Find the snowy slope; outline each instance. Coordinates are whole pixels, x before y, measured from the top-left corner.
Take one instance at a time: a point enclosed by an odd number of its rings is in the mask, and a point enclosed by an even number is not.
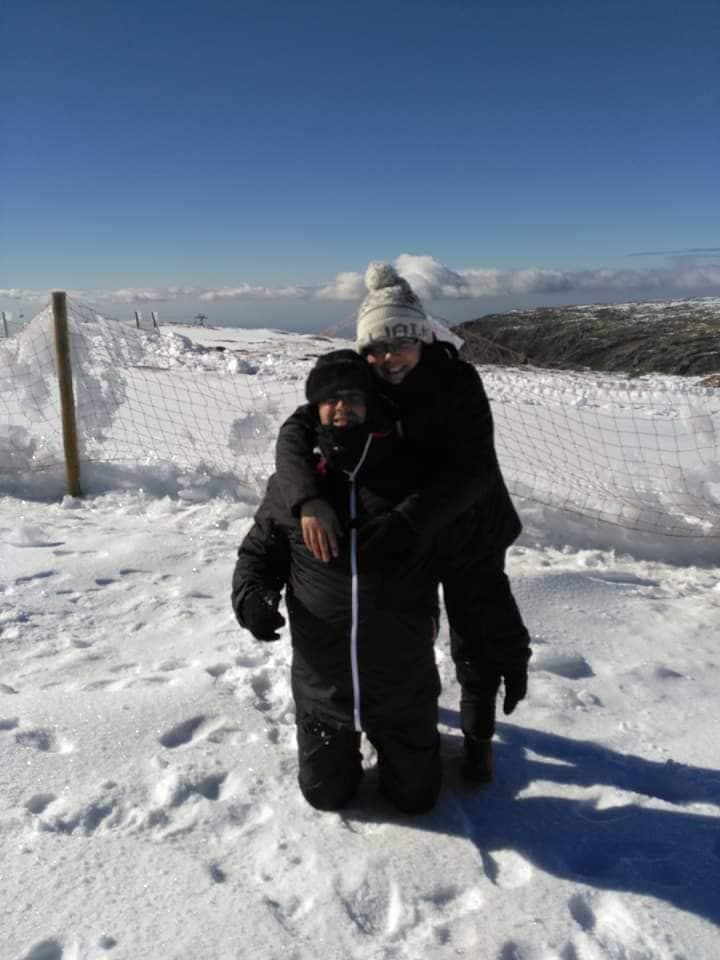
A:
[[[501,960],[714,960],[720,947],[719,747],[716,733],[720,618],[720,566],[668,564],[594,546],[597,528],[573,521],[587,547],[560,546],[571,527],[547,512],[532,513],[529,534],[510,554],[510,573],[534,640],[530,697],[499,730],[497,783],[471,791],[460,785],[457,695],[444,622],[436,648],[443,681],[442,716],[445,786],[436,812],[420,819],[398,816],[377,797],[372,755],[358,800],[343,814],[320,814],[306,806],[297,792],[287,630],[276,644],[260,644],[235,624],[228,601],[235,550],[251,522],[256,493],[229,499],[224,491],[197,484],[184,498],[129,489],[60,504],[0,496],[0,960],[87,960],[91,958],[181,960],[356,958],[360,960],[446,960],[460,956]],[[293,378],[306,364],[307,343],[254,332],[240,346],[247,362]]]

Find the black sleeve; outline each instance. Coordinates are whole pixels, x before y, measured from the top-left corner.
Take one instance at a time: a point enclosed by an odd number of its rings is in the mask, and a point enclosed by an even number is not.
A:
[[[308,404],[298,408],[282,425],[279,432],[276,447],[276,475],[280,491],[287,507],[293,516],[298,516],[302,503],[321,496],[313,460],[317,421],[313,410]]]
[[[423,540],[433,536],[476,502],[482,500],[495,489],[500,477],[500,472],[494,447],[492,414],[480,376],[472,365],[461,361],[457,365],[451,388],[439,394],[437,402],[443,404],[442,418],[443,424],[442,437],[428,437],[429,450],[434,450],[424,482],[416,492],[406,498],[397,508],[415,529]]]
[[[279,593],[287,582],[289,573],[290,553],[289,541],[285,531],[270,521],[260,522],[256,520],[241,544],[233,575],[231,600],[234,612],[241,625],[245,626],[242,616],[242,605],[244,600],[250,593],[271,591]]]

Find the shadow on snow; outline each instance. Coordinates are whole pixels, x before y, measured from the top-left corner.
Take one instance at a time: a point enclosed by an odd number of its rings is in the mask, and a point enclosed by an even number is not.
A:
[[[498,725],[495,784],[473,790],[458,784],[452,765],[458,766],[462,743],[458,736],[443,736],[447,785],[433,814],[411,819],[390,812],[363,789],[360,800],[345,812],[346,820],[381,822],[389,819],[424,830],[469,838],[478,848],[486,876],[494,883],[498,877],[495,851],[513,850],[546,873],[594,887],[652,896],[720,924],[720,817],[696,814],[677,808],[692,802],[720,804],[720,771],[623,755],[600,745],[503,723]],[[561,787],[596,787],[628,792],[675,805],[675,809],[654,809],[631,802],[597,808],[594,800],[547,794],[549,783],[554,793]],[[458,715],[446,709],[441,710],[441,722],[458,727]]]

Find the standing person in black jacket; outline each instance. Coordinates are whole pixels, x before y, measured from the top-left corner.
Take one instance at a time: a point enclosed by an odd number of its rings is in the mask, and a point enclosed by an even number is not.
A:
[[[433,652],[437,625],[437,571],[431,547],[412,549],[392,571],[381,570],[364,555],[369,533],[382,523],[409,488],[410,463],[402,453],[392,424],[383,415],[369,368],[355,352],[347,350],[321,356],[305,384],[309,404],[301,409],[314,439],[317,492],[332,508],[342,536],[335,556],[323,563],[305,545],[300,520],[288,510],[274,475],[253,526],[240,547],[234,575],[232,601],[238,620],[260,640],[278,639],[275,631],[285,622],[276,608],[284,586],[293,647],[292,686],[296,709],[300,788],[307,801],[321,810],[339,809],[355,794],[361,778],[360,732],[365,732],[377,751],[381,790],[394,805],[408,813],[424,813],[434,805],[440,786],[439,736],[437,730],[439,678]]]
[[[366,278],[368,293],[357,314],[357,348],[375,373],[380,391],[396,412],[406,450],[422,467],[414,491],[369,530],[365,556],[379,568],[392,568],[411,549],[436,541],[451,638],[451,649],[461,690],[461,723],[464,736],[463,775],[472,782],[488,782],[492,777],[492,740],[495,730],[495,701],[504,680],[504,712],[509,715],[527,692],[527,663],[530,656],[529,637],[505,574],[505,553],[520,533],[521,525],[506,488],[495,453],[492,415],[481,380],[474,366],[459,359],[453,346],[435,340],[430,320],[409,284],[388,264],[370,264]],[[300,516],[305,543],[318,559],[328,562],[339,552],[342,536],[331,506],[324,498],[309,463],[313,437],[301,408],[285,422],[278,437],[276,467],[279,488],[290,511]]]

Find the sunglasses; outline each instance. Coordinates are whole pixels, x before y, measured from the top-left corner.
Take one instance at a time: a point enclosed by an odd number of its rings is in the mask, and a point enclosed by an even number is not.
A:
[[[416,338],[404,337],[390,340],[376,341],[366,348],[366,352],[377,358],[382,357],[388,354],[406,353],[411,351],[419,342]]]

